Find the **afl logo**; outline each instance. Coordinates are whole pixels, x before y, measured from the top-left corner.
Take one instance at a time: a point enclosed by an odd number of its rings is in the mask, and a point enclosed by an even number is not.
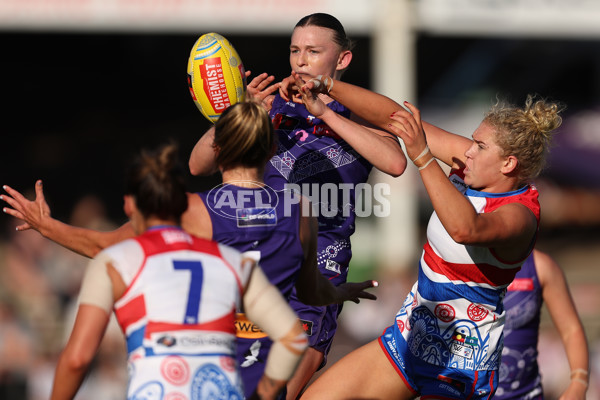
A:
[[[444,303],[439,303],[435,308],[434,312],[437,318],[442,321],[444,322],[448,322],[452,321],[455,317],[455,311],[453,307],[449,305]]]
[[[472,321],[477,322],[483,320],[488,314],[490,312],[480,305],[477,304],[471,303],[468,308],[467,310],[468,316]]]

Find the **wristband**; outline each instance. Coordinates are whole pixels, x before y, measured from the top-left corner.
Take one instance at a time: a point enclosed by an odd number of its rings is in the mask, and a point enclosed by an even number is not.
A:
[[[574,375],[579,374],[586,375],[586,377],[589,373],[588,371],[584,369],[579,368],[577,369],[573,369],[575,370],[571,371],[570,375],[571,379]]]
[[[434,161],[434,157],[432,156],[424,165],[418,168],[419,172],[420,171],[424,169],[431,163]]]
[[[330,93],[334,83],[332,78],[328,77],[323,77],[323,75],[319,75],[315,77],[310,80],[314,82],[314,87],[318,89],[321,85],[322,84],[327,87],[327,89],[326,94]]]
[[[579,383],[583,385],[587,388],[589,384],[588,383],[587,381],[580,378],[571,378],[571,381]]]
[[[411,160],[413,163],[415,162],[422,157],[427,154],[430,150],[428,147],[428,145],[426,145],[426,147],[424,149],[415,159]]]

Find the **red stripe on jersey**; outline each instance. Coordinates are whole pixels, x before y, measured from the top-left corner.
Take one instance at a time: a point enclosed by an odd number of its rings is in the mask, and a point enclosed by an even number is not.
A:
[[[115,315],[119,323],[122,328],[123,332],[126,332],[127,328],[132,324],[140,320],[146,316],[145,300],[143,295],[139,295],[124,305],[115,310]]]
[[[136,239],[142,247],[147,257],[160,253],[165,252],[165,245],[170,251],[185,250],[190,250],[197,251],[215,256],[220,257],[221,255],[216,242],[191,236],[182,230],[174,228],[165,228],[161,229],[147,231]],[[165,237],[171,238],[167,244]],[[181,240],[176,240],[178,236]]]
[[[487,213],[495,210],[501,206],[512,203],[518,203],[522,204],[531,210],[539,224],[540,214],[540,207],[538,199],[539,194],[536,188],[531,184],[530,187],[525,192],[511,196],[497,198],[493,197],[486,197],[486,204],[483,212]]]
[[[232,311],[222,318],[200,324],[178,324],[159,322],[155,322],[149,321],[146,326],[145,337],[149,338],[152,333],[160,332],[184,330],[213,331],[235,334],[235,327],[234,323],[235,319],[235,314],[233,309]]]
[[[532,278],[515,278],[512,283],[508,286],[507,290],[510,291],[533,291],[534,289],[534,283]]]
[[[490,285],[496,287],[510,284],[519,269],[520,268],[503,269],[493,265],[485,263],[471,264],[464,264],[447,262],[437,255],[427,242],[424,247],[424,259],[428,267],[433,271],[439,274],[445,275],[449,279],[453,281],[457,280],[465,282],[471,282]]]

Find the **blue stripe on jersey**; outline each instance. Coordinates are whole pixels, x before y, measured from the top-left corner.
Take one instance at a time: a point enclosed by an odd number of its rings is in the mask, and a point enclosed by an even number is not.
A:
[[[472,189],[468,187],[466,190],[465,195],[472,197],[477,197],[498,198],[507,197],[517,195],[524,193],[529,189],[528,185],[510,192],[497,193],[483,192]]]
[[[142,346],[146,325],[143,326],[132,332],[127,335],[127,351],[130,355],[133,351]]]
[[[499,314],[503,312],[502,300],[499,300],[498,290],[476,286],[468,286],[465,284],[443,283],[435,282],[429,279],[423,271],[421,266],[419,273],[418,282],[418,291],[420,296],[425,299],[441,302],[459,299],[463,298],[474,303],[491,305],[497,307],[495,312]]]
[[[229,357],[234,358],[234,355],[230,353],[214,352],[216,353],[193,353],[195,354],[187,353],[176,352],[162,353],[155,353],[151,347],[144,347],[146,357],[159,356],[170,356],[193,357],[212,357],[216,356],[221,357]]]

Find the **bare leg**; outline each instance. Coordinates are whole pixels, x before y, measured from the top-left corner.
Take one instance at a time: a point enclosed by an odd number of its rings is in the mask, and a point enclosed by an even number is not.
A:
[[[416,397],[403,381],[389,361],[376,339],[352,352],[333,365],[311,385],[307,389],[302,396],[302,400],[321,399],[356,399],[367,399],[371,400],[380,399],[411,399]]]
[[[301,393],[321,364],[324,357],[323,353],[313,348],[309,347],[306,352],[292,377],[287,384],[287,393],[286,400],[294,400],[300,397]]]

